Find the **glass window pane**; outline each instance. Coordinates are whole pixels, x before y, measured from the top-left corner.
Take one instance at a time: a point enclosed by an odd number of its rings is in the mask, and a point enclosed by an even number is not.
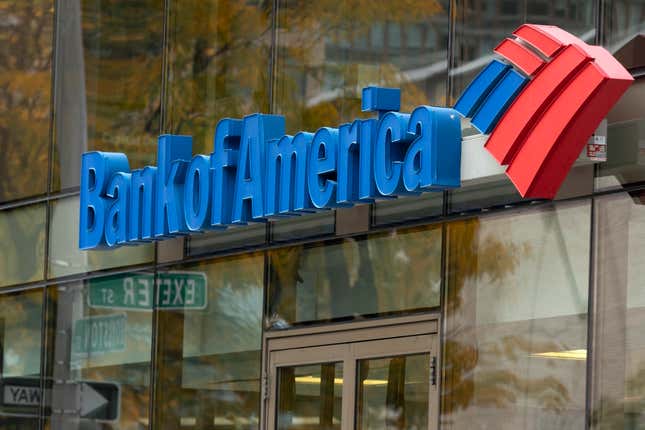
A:
[[[140,244],[132,246],[127,246],[109,250],[100,250],[88,251],[80,250],[78,246],[79,224],[79,201],[77,196],[51,201],[50,224],[49,259],[48,265],[49,277],[52,278],[121,266],[126,266],[151,262],[154,257],[154,244]]]
[[[359,360],[357,364],[358,374],[356,425],[356,430],[399,429],[427,429],[429,412],[430,354],[414,355],[365,360]]]
[[[46,193],[47,187],[47,179],[49,152],[52,35],[53,19],[53,0],[9,0],[0,3],[0,19],[2,23],[2,31],[0,35],[0,74],[2,81],[0,88],[0,133],[2,144],[0,155],[0,203],[7,201]]]
[[[645,422],[645,333],[643,329],[645,322],[645,236],[645,191],[621,193],[599,197],[596,201],[596,229],[597,233],[596,272],[596,287],[593,359],[594,365],[593,423],[595,428],[635,429],[641,428]]]
[[[43,290],[39,289],[0,295],[0,363],[2,367],[0,371],[0,377],[3,400],[0,409],[0,428],[7,429],[18,429],[35,430],[39,428],[38,415],[42,400],[40,385],[42,308]]]
[[[268,304],[268,325],[272,328],[284,328],[296,323],[308,322],[425,309],[439,305],[441,253],[441,228],[435,226],[393,231],[368,237],[343,239],[325,243],[293,246],[270,251],[270,278]]]
[[[641,48],[639,65],[643,66],[643,55],[642,50],[643,42],[643,33],[645,30],[645,3],[641,0],[608,0],[602,3],[604,7],[604,18],[603,22],[604,42],[609,51],[622,58],[621,50],[633,42],[640,43]],[[639,54],[637,49],[633,54]]]
[[[157,292],[160,298],[158,314],[158,359],[155,413],[155,424],[160,429],[176,429],[183,425],[190,425],[196,428],[255,428],[259,425],[262,315],[264,268],[264,254],[248,254],[242,257],[211,260],[177,267],[158,273]],[[184,287],[183,305],[173,305],[178,297],[177,288],[181,290],[182,278]],[[190,278],[201,279],[202,288],[196,286],[191,293]],[[177,273],[170,281],[165,281],[173,273]]]
[[[402,88],[402,110],[407,111],[421,104],[445,105],[447,69],[448,1],[433,1],[415,0],[403,6],[395,2],[377,2],[370,5],[370,14],[365,13],[365,6],[360,0],[347,0],[328,7],[318,2],[303,2],[295,0],[280,0],[278,11],[275,110],[286,116],[287,131],[314,130],[321,126],[335,126],[361,116],[360,89],[373,84]],[[412,47],[404,49],[401,27],[423,25],[426,32],[437,32],[443,36],[434,43],[428,43],[424,46],[414,46],[414,37],[410,42]]]
[[[324,363],[315,365],[284,367],[278,368],[277,425],[278,430],[314,429],[325,430],[341,429],[342,396],[343,386],[343,370],[342,363]]]
[[[421,48],[423,41],[423,31],[424,29],[422,24],[417,24],[415,25],[411,25],[404,28],[408,48]]]
[[[44,276],[44,263],[46,204],[36,204],[8,210],[0,211],[0,260],[0,287],[19,283],[42,280]]]
[[[260,2],[209,0],[193,1],[171,0],[167,2],[169,15],[168,92],[164,107],[167,112],[163,126],[165,132],[193,135],[193,153],[210,153],[213,149],[213,136],[216,122],[225,117],[238,118],[257,112],[269,112],[269,76],[271,12],[271,2]]]
[[[607,117],[608,124],[607,137],[607,161],[599,164],[598,174],[595,185],[597,190],[604,190],[616,188],[620,188],[625,185],[645,182],[645,153],[644,149],[645,135],[645,114],[642,107],[645,94],[645,79],[637,79],[609,113]]]
[[[133,0],[125,2],[113,2],[82,0],[62,0],[57,3],[57,34],[55,68],[65,73],[56,73],[55,92],[55,127],[53,159],[52,191],[80,186],[80,153],[93,150],[127,153],[131,169],[151,164],[155,160],[160,117],[161,93],[161,66],[163,31],[163,0]]]
[[[446,302],[446,337],[444,360],[445,379],[442,421],[446,429],[470,429],[475,421],[482,427],[502,429],[583,428],[585,423],[586,356],[588,290],[590,239],[590,203],[585,201],[459,221],[448,224],[448,264]]]
[[[152,306],[154,287],[154,273],[140,272],[102,278],[91,279],[83,282],[49,287],[48,298],[50,348],[48,352],[48,376],[52,381],[52,408],[50,420],[52,429],[76,428],[80,420],[83,426],[101,426],[105,420],[120,428],[148,428],[149,413],[152,325]]]

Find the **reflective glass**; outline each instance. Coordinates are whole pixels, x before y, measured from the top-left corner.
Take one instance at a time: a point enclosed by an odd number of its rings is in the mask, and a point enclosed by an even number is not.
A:
[[[50,224],[48,276],[52,278],[115,267],[142,264],[153,261],[154,255],[154,244],[140,244],[107,250],[84,251],[79,249],[78,241],[79,229],[79,201],[77,196],[51,201],[50,206]]]
[[[596,268],[595,273],[596,287],[593,359],[594,363],[593,403],[591,412],[593,427],[597,429],[645,429],[645,319],[645,226],[645,191],[629,193],[620,193],[599,197],[596,201]]]
[[[44,276],[44,264],[46,204],[36,204],[7,210],[0,211],[0,262],[0,287],[19,283],[42,280]]]
[[[339,430],[341,426],[343,379],[343,368],[342,363],[324,363],[302,366],[282,367],[278,369],[277,420],[277,430],[295,430],[299,429],[326,430]]]
[[[645,98],[645,79],[641,79],[635,81],[610,112],[607,117],[608,124],[607,137],[607,161],[599,164],[598,175],[595,184],[596,190],[602,190],[620,188],[624,185],[641,183],[645,182],[645,114],[642,106]],[[642,54],[645,60],[645,53]]]
[[[56,73],[54,94],[55,114],[52,191],[77,187],[79,183],[81,153],[92,150],[119,152],[127,153],[131,169],[154,163],[157,150],[157,137],[159,133],[161,98],[161,64],[163,33],[163,0],[98,1],[86,0],[59,0],[57,4],[56,69],[65,73]]]
[[[246,256],[205,261],[194,264],[179,266],[158,273],[157,292],[159,297],[158,316],[158,348],[154,412],[156,427],[160,429],[176,429],[186,425],[195,428],[255,428],[259,425],[260,405],[261,344],[264,265],[264,254],[246,254]]]
[[[35,289],[16,293],[4,294],[0,295],[0,368],[0,380],[2,399],[0,406],[0,429],[5,430],[21,429],[32,430],[38,429],[38,414],[43,398],[40,386],[41,362],[42,305],[43,289]]]
[[[365,360],[359,360],[357,364],[358,369],[356,426],[356,430],[371,430],[386,429],[390,430],[419,429],[428,429],[429,411],[430,354],[413,355]]]
[[[219,0],[169,0],[168,5],[169,20],[168,33],[168,54],[167,97],[164,103],[165,112],[163,128],[164,132],[193,135],[193,153],[209,153],[213,151],[213,135],[217,121],[225,117],[238,118],[257,112],[268,112],[270,44],[271,40],[271,2]]]
[[[297,0],[280,0],[278,4],[277,33],[276,87],[273,105],[276,111],[286,116],[288,131],[313,130],[321,126],[334,126],[360,117],[360,89],[369,85],[400,87],[402,91],[402,110],[407,111],[421,104],[445,105],[448,33],[448,1],[411,0],[401,4],[397,2],[366,2],[359,0],[305,2]]]
[[[446,429],[470,429],[475,421],[482,428],[510,429],[583,428],[585,423],[587,320],[590,238],[590,203],[585,201],[511,212],[449,223],[447,228],[446,333],[443,364],[444,374],[442,424]]]
[[[350,238],[311,245],[291,246],[270,251],[270,272],[268,304],[268,325],[272,328],[283,328],[298,323],[425,309],[439,305],[439,295],[441,275],[441,228],[435,226],[392,231],[367,237]]]
[[[0,137],[2,144],[0,156],[0,203],[7,201],[46,193],[47,187],[47,178],[49,154],[51,66],[53,15],[53,0],[10,0],[0,2],[0,20],[2,24],[0,35]]]
[[[83,282],[48,287],[48,329],[49,343],[47,368],[52,396],[50,423],[52,429],[101,428],[103,422],[109,422],[116,428],[148,428],[149,418],[153,294],[154,290],[154,273],[139,272],[104,278],[95,278]]]

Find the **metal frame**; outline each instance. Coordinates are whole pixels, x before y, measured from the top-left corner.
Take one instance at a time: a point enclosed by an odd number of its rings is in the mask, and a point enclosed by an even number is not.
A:
[[[419,315],[329,325],[280,331],[266,332],[263,337],[262,371],[261,422],[261,429],[275,429],[277,400],[277,367],[313,364],[327,362],[343,362],[343,375],[344,375],[341,429],[349,430],[354,428],[356,403],[356,364],[359,359],[381,358],[399,355],[429,353],[436,357],[435,372],[440,370],[440,313],[435,312]],[[431,384],[428,409],[429,417],[428,425],[430,430],[437,428],[439,408],[440,378],[436,378],[436,384]]]

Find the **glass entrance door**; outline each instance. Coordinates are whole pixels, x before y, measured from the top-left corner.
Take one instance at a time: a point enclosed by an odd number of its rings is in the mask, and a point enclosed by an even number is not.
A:
[[[294,330],[283,336],[269,337],[267,346],[266,403],[264,428],[278,430],[364,430],[435,429],[438,421],[438,363],[437,320],[406,320],[387,325],[367,325],[357,328],[353,325],[322,332],[320,328],[313,332]]]

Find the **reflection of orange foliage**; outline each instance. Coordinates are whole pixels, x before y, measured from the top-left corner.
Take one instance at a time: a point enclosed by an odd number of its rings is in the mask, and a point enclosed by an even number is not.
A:
[[[154,163],[161,110],[163,15],[163,3],[155,0],[137,0],[128,2],[81,2],[83,57],[82,63],[85,81],[77,84],[83,87],[86,100],[87,128],[87,150],[96,150],[127,153],[131,169]],[[53,190],[60,190],[60,171],[68,166],[61,165],[59,153],[79,146],[79,142],[54,142],[52,186]],[[64,136],[71,133],[61,131],[65,127],[80,127],[75,118],[70,121],[64,116],[69,113],[61,108],[57,115],[56,126],[62,129],[57,132]],[[72,97],[71,93],[78,89],[69,87],[64,90],[70,93],[58,97]],[[62,68],[79,66],[63,64]]]
[[[0,154],[0,202],[45,193],[47,182],[49,143],[51,44],[52,36],[53,2],[40,0],[0,2],[0,19],[3,23],[3,34],[0,39],[0,140],[2,147]]]
[[[505,277],[514,272],[522,257],[527,255],[529,248],[506,242],[497,237],[480,237],[480,220],[475,218],[448,224],[448,267],[446,312],[448,316],[447,335],[444,357],[444,391],[443,414],[448,415],[475,406],[501,408],[509,407],[523,400],[531,400],[539,404],[540,408],[558,413],[563,411],[571,400],[567,387],[556,377],[551,375],[530,377],[523,370],[532,353],[558,350],[561,346],[555,341],[542,339],[534,334],[504,334],[492,325],[478,326],[476,304],[480,287],[503,283]],[[484,292],[487,296],[497,294],[489,289]]]
[[[459,409],[465,409],[470,403],[474,395],[474,379],[473,371],[477,364],[478,356],[478,351],[475,347],[450,340],[447,339],[444,344],[444,355],[446,358],[443,366],[445,375],[445,386],[443,387],[442,394],[446,400],[443,403],[443,414],[449,414]]]

